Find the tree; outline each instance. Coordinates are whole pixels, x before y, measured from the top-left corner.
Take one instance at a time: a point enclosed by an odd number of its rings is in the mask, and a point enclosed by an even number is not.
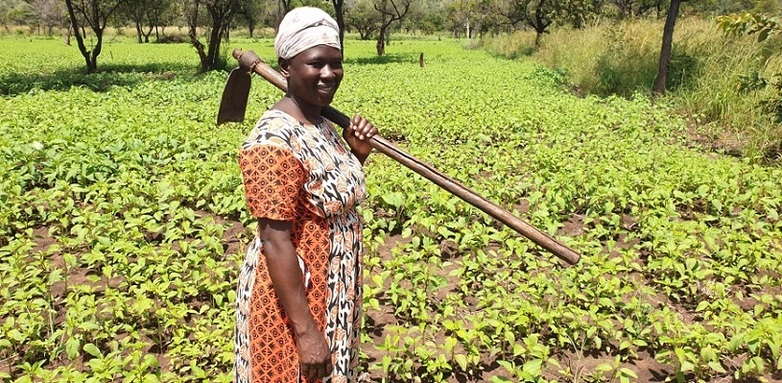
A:
[[[156,37],[156,41],[160,42],[160,30],[163,29],[173,21],[176,17],[174,4],[174,0],[158,0],[149,10],[148,18],[150,23],[150,28],[153,24],[154,26]]]
[[[467,38],[473,38],[473,35],[479,35],[486,32],[491,29],[498,29],[501,24],[497,15],[497,4],[489,0],[457,0],[452,3],[448,11],[448,20],[451,24],[450,27],[455,37],[459,36],[461,30],[465,30],[465,34]]]
[[[332,4],[334,8],[335,16],[335,20],[337,23],[339,31],[339,37],[341,49],[344,57],[344,37],[346,25],[345,20],[345,15],[344,0],[332,0]]]
[[[29,3],[34,13],[37,17],[36,24],[42,25],[46,30],[47,35],[51,35],[54,27],[61,27],[66,25],[68,21],[68,17],[63,4],[60,0],[33,0]]]
[[[601,15],[604,3],[604,0],[571,0],[555,2],[555,18],[558,23],[566,23],[571,25],[577,29],[581,29],[590,21]]]
[[[20,0],[6,0],[1,2],[0,3],[0,17],[2,20],[3,25],[7,32],[9,29],[9,24],[18,25],[26,24],[32,12],[30,5]]]
[[[376,46],[376,51],[378,56],[383,56],[385,53],[385,47],[390,25],[396,21],[402,20],[409,10],[410,8],[410,0],[380,0],[372,5],[381,15],[381,23],[378,30],[378,34]]]
[[[495,11],[504,18],[511,25],[515,27],[521,26],[532,28],[536,32],[535,47],[539,46],[543,35],[553,23],[564,24],[569,24],[576,28],[582,28],[589,21],[600,15],[604,4],[604,0],[498,0]]]
[[[664,95],[668,76],[670,64],[670,60],[672,51],[672,42],[675,24],[678,15],[681,2],[686,0],[671,0],[664,26],[661,50],[659,59],[658,72],[652,88],[653,95]]]
[[[135,26],[138,43],[149,42],[149,37],[154,29],[155,31],[161,24],[164,13],[172,6],[172,0],[137,0],[132,2],[126,2],[121,11]],[[159,34],[156,36],[159,41]]]
[[[712,6],[711,10],[713,14],[721,15],[730,14],[734,13],[741,12],[752,9],[758,3],[763,1],[753,0],[711,0],[705,3]],[[770,0],[775,1],[777,0]]]
[[[241,2],[241,7],[237,14],[244,22],[248,29],[249,35],[252,39],[255,30],[258,24],[264,22],[268,11],[266,2],[262,0],[250,0]]]
[[[277,18],[276,26],[279,26],[285,14],[287,14],[293,8],[292,4],[292,0],[278,0],[277,3],[278,7]]]
[[[399,30],[403,30],[409,33],[414,35],[418,26],[423,18],[425,10],[421,2],[411,2],[409,10],[404,20],[401,20],[398,22]]]
[[[418,24],[418,28],[420,28],[423,33],[428,34],[433,34],[438,31],[442,31],[445,30],[445,14],[444,9],[440,9],[436,10],[431,10],[425,14]]]
[[[454,38],[458,38],[460,35],[460,31],[465,30],[465,34],[468,39],[472,37],[470,31],[471,31],[470,27],[471,25],[470,21],[472,16],[468,6],[469,2],[462,0],[457,0],[450,4],[447,13],[447,20]]]
[[[77,40],[78,46],[85,60],[88,72],[92,73],[97,71],[97,59],[101,52],[103,39],[103,33],[109,19],[119,8],[126,0],[65,0],[66,6],[74,34]],[[83,25],[80,25],[80,21],[86,23],[95,35],[96,40],[91,49],[87,49],[84,40],[85,39]]]
[[[543,34],[547,32],[547,28],[553,23],[556,12],[556,7],[558,0],[507,0],[500,3],[499,14],[508,19],[513,26],[522,23],[527,26],[532,28],[536,33],[535,46],[539,46]]]
[[[345,14],[346,25],[351,27],[358,31],[361,40],[369,40],[378,29],[381,22],[380,14],[375,9],[372,0],[353,0]],[[342,32],[342,28],[340,28],[340,32]]]
[[[620,19],[633,18],[631,17],[643,16],[651,10],[660,10],[663,5],[663,0],[610,0],[610,3],[616,7],[617,11],[617,17]]]
[[[224,64],[221,59],[220,54],[220,47],[222,39],[228,35],[228,31],[232,21],[237,12],[241,9],[242,3],[238,0],[184,0],[189,30],[189,37],[199,56],[201,65],[201,71],[207,71],[217,69]],[[207,33],[208,34],[207,47],[198,39],[197,30],[199,23],[200,11],[206,10],[208,14],[210,23]]]

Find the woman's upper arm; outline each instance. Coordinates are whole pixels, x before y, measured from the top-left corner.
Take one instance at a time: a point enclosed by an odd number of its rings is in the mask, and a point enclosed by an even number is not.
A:
[[[288,221],[273,220],[268,218],[258,218],[260,239],[265,243],[274,245],[278,245],[286,243],[291,243],[291,234],[292,222]]]
[[[255,217],[279,221],[295,221],[300,192],[306,180],[307,175],[301,163],[289,149],[271,145],[254,145],[240,151],[239,160],[245,192],[245,198],[251,214]]]

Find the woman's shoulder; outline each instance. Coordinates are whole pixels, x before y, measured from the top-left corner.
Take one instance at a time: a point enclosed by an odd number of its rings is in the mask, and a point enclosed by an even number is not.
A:
[[[273,132],[288,133],[286,132],[297,130],[301,128],[301,124],[294,118],[290,115],[278,109],[270,109],[263,113],[259,120],[256,124],[254,130],[261,132]]]
[[[290,148],[292,139],[296,136],[300,134],[301,127],[297,120],[296,120],[289,115],[279,110],[273,109],[268,109],[260,118],[242,146],[245,149],[257,145],[269,145]]]

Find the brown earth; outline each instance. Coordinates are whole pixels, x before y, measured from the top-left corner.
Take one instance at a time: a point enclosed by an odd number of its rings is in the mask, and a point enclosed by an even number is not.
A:
[[[595,367],[604,364],[615,366],[616,356],[604,354],[596,355],[580,355],[574,352],[567,352],[554,358],[559,365],[545,365],[543,374],[546,379],[562,382],[619,381],[607,373],[601,379],[589,374],[594,374]],[[386,336],[392,334],[390,326],[399,324],[394,314],[394,307],[381,303],[379,310],[367,310],[366,317],[365,330],[373,343],[363,343],[362,350],[368,357],[369,364],[379,363],[384,355],[383,351],[376,349],[373,344],[383,344]],[[636,358],[620,363],[617,368],[626,368],[633,371],[639,377],[633,382],[659,382],[674,381],[675,366],[662,364],[646,351],[640,351]],[[496,361],[485,355],[480,371],[473,376],[456,373],[446,379],[447,382],[459,383],[470,382],[490,382],[493,377],[512,378],[505,369],[498,365]],[[460,257],[455,244],[446,242],[441,243],[440,248],[443,255],[449,262],[444,264],[443,269],[435,272],[448,279],[448,285],[444,288],[432,293],[432,298],[441,298],[459,284],[458,276],[451,276],[449,272],[457,268]],[[656,297],[656,305],[666,305],[673,308],[687,324],[697,320],[697,315],[691,310],[661,295]],[[577,236],[584,234],[584,223],[580,216],[573,215],[560,230],[559,235]],[[392,248],[407,242],[399,236],[390,236],[378,251],[380,257],[384,262],[392,258]],[[369,370],[365,364],[359,381],[365,383],[380,383],[384,377],[379,370]],[[631,215],[623,214],[620,222],[624,229],[631,231],[637,228],[638,223]],[[622,236],[617,241],[613,251],[630,248],[638,243],[638,239],[627,240]],[[767,383],[782,383],[782,371],[774,374],[767,374],[765,378]],[[714,383],[740,382],[728,377],[719,377],[710,381]],[[445,335],[441,334],[434,339],[436,344],[444,344]],[[365,280],[366,284],[372,283],[370,274]],[[523,209],[525,204],[520,204],[518,208]],[[633,278],[644,278],[634,274]],[[742,306],[746,306],[748,302],[742,302]],[[397,380],[385,380],[392,383]],[[685,377],[685,382],[692,378]],[[756,383],[752,380],[746,383]]]
[[[598,365],[606,363],[614,365],[615,355],[581,355],[569,352],[555,357],[560,367],[544,366],[545,378],[566,382],[583,381]],[[373,344],[382,344],[387,336],[392,333],[392,326],[399,324],[394,314],[394,308],[389,304],[381,302],[379,310],[368,309],[366,313],[365,331],[372,343],[365,342],[361,349],[367,355],[369,364],[379,363],[385,354],[376,349]],[[646,352],[640,352],[636,359],[618,365],[636,372],[638,376],[637,382],[662,382],[671,377],[674,367],[660,363]],[[230,221],[206,212],[199,212],[199,217],[210,216],[217,224],[224,225],[223,241],[226,257],[242,254],[251,234],[239,221]],[[446,241],[439,245],[445,261],[442,269],[435,272],[448,280],[447,286],[434,293],[433,299],[442,299],[458,285],[458,277],[450,275],[458,266],[460,256],[456,244]],[[472,376],[457,372],[447,378],[447,382],[489,382],[494,377],[507,376],[507,372],[490,357],[485,356],[480,371]],[[87,285],[98,291],[105,288],[104,282],[88,278],[96,272],[75,266],[67,270],[69,285]],[[46,253],[57,241],[46,226],[34,229],[36,245],[31,253]],[[384,244],[377,250],[382,261],[389,261],[393,256],[391,250],[410,241],[398,235],[387,237]],[[578,236],[584,233],[584,224],[579,216],[574,216],[566,222],[558,235]],[[660,303],[674,307],[685,320],[695,321],[694,314],[686,308],[669,301],[666,297],[657,297]],[[359,382],[378,383],[384,378],[379,370],[368,370],[365,364]],[[50,360],[49,367],[60,365],[71,365],[85,372],[84,357],[72,362],[62,357],[61,360]],[[63,282],[56,282],[51,286],[52,296],[62,303],[67,293]],[[54,252],[50,257],[51,267],[66,270],[65,263],[61,252]],[[631,216],[622,216],[622,226],[629,230],[638,224]],[[766,381],[770,383],[782,383],[782,372],[766,376]],[[64,306],[60,303],[55,318],[57,325],[65,320]],[[165,371],[170,364],[163,354],[159,354],[160,366]],[[108,281],[109,286],[116,287],[122,282],[122,277],[115,277]],[[443,344],[446,335],[440,334],[435,340],[435,344]],[[751,300],[739,302],[742,306],[751,310]],[[620,240],[617,246],[621,248],[632,246],[634,243],[624,243]],[[731,382],[729,378],[723,377],[712,382]],[[155,353],[160,351],[151,346],[146,352]],[[523,202],[518,207],[520,211],[528,208]],[[570,376],[561,374],[567,368]],[[368,277],[365,283],[372,283]]]

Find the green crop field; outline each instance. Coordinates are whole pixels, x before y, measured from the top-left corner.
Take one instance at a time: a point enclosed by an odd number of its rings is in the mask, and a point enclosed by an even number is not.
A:
[[[383,58],[373,56],[374,42],[346,41],[346,76],[334,106],[348,114],[360,112],[378,125],[383,136],[583,254],[582,262],[569,268],[527,240],[381,154],[375,154],[366,165],[370,197],[360,210],[365,220],[365,325],[362,350],[361,382],[753,382],[782,380],[782,219],[782,170],[707,152],[686,140],[686,124],[661,102],[638,99],[575,97],[564,86],[561,76],[528,61],[511,61],[464,49],[458,41],[395,40]],[[139,45],[117,40],[103,47],[97,75],[85,75],[79,51],[56,40],[7,38],[0,40],[0,372],[2,382],[84,382],[231,381],[235,286],[240,260],[256,226],[246,212],[236,153],[255,121],[281,94],[259,77],[255,77],[246,122],[214,126],[226,72],[196,74],[197,55],[189,45]],[[273,57],[272,40],[240,40],[229,44]],[[426,66],[417,64],[422,51]]]

